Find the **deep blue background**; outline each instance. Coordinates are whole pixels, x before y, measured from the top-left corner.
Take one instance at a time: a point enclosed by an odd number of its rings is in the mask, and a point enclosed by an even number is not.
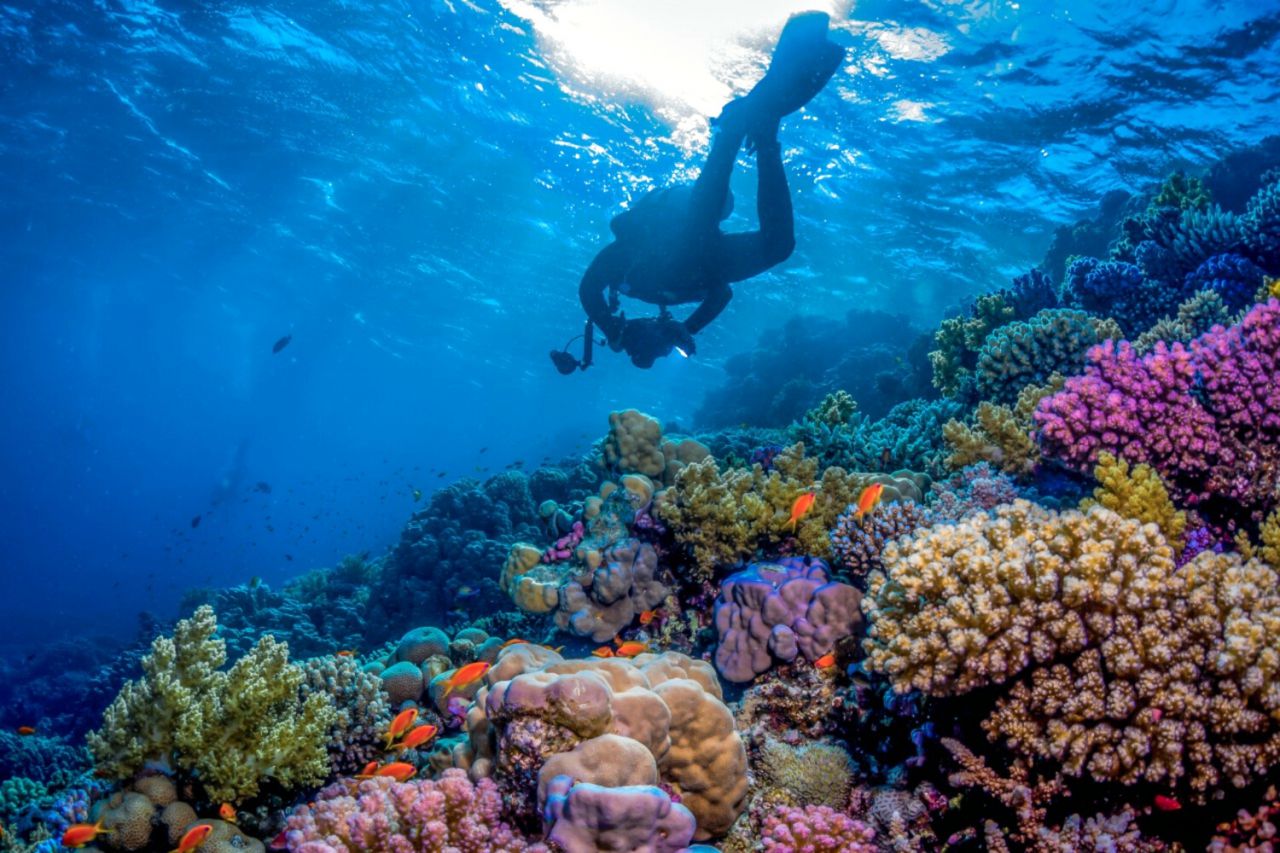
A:
[[[636,194],[696,166],[703,150],[686,145],[644,92],[588,79],[567,82],[517,0],[462,2],[45,2],[0,6],[0,401],[1,643],[24,643],[95,630],[128,633],[139,608],[170,615],[183,588],[284,577],[392,542],[412,506],[412,493],[487,468],[569,452],[602,434],[609,409],[636,405],[668,418],[685,418],[721,376],[719,364],[791,315],[887,307],[929,324],[960,297],[998,284],[1041,258],[1055,226],[1074,219],[1110,188],[1141,189],[1176,166],[1204,163],[1277,129],[1280,3],[1183,2],[861,3],[845,15],[838,38],[851,49],[850,65],[783,135],[799,221],[799,251],[785,266],[740,289],[728,313],[702,337],[698,358],[638,374],[616,358],[566,380],[550,370],[545,353],[579,329],[576,278],[607,235],[607,219]],[[734,185],[740,200],[732,228],[751,227],[750,164]],[[271,343],[288,333],[294,342],[274,357]]]

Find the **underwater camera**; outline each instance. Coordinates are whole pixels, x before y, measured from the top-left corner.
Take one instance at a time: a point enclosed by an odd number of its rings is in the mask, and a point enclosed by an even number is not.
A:
[[[561,350],[554,350],[550,352],[551,359],[557,371],[562,375],[569,375],[578,370],[585,370],[593,363],[594,329],[593,323],[589,318],[585,324],[583,333],[570,339]],[[583,338],[583,355],[581,360],[577,359],[569,351],[569,347],[579,338]]]

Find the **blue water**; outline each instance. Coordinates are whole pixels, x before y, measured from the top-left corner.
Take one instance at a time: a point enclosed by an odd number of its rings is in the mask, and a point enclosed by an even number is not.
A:
[[[721,385],[725,361],[792,316],[874,308],[904,314],[924,329],[964,297],[999,285],[1042,259],[1055,228],[1087,213],[1108,190],[1143,190],[1176,167],[1202,165],[1279,128],[1280,2],[775,3],[505,0],[224,3],[45,0],[1,6],[0,193],[0,527],[6,595],[0,596],[0,644],[39,644],[79,634],[131,635],[140,609],[171,619],[185,589],[263,578],[271,583],[393,542],[420,491],[515,462],[578,451],[603,433],[608,410],[632,406],[687,423],[706,391]],[[576,280],[608,235],[608,219],[651,187],[695,173],[706,146],[705,115],[763,73],[763,52],[791,10],[813,6],[833,11],[850,63],[782,136],[797,216],[798,250],[786,264],[740,287],[729,310],[700,337],[698,356],[640,373],[616,355],[568,379],[552,371],[545,354],[581,329]],[[754,174],[747,160],[733,180],[739,205],[729,230],[752,228]]]

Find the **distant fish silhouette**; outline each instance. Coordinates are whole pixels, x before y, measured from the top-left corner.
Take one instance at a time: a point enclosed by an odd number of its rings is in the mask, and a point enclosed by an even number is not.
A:
[[[196,515],[191,519],[190,524],[190,528],[197,528],[200,524],[202,519],[201,515]]]
[[[286,335],[275,342],[272,349],[273,354],[277,354],[279,353],[290,344],[292,337],[291,335]]]
[[[254,491],[265,494],[270,494],[272,491],[270,484],[264,481],[260,481],[255,484]]]

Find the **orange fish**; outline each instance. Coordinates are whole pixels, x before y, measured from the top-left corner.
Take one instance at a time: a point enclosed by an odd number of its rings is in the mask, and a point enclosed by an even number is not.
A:
[[[816,492],[805,492],[798,496],[795,500],[792,507],[790,516],[785,526],[789,526],[794,532],[798,522],[812,507],[816,499]]]
[[[354,650],[342,650],[335,652],[336,656],[343,657],[355,657],[358,653]]]
[[[528,644],[527,640],[520,638],[513,638],[504,642],[499,648],[502,649],[513,645],[522,644]]]
[[[395,745],[393,748],[397,750],[412,749],[422,745],[430,741],[437,733],[437,728],[435,725],[428,724],[416,727],[406,735],[401,743]]]
[[[213,830],[212,824],[203,823],[188,829],[181,839],[177,847],[169,853],[188,853],[201,845]]]
[[[95,824],[81,823],[70,826],[64,833],[61,839],[62,846],[72,848],[80,848],[96,839],[97,835],[111,833],[112,830],[103,828],[101,819]]]
[[[406,762],[393,762],[381,767],[375,772],[374,776],[381,777],[390,777],[399,782],[404,782],[416,775],[417,769],[415,766]]]
[[[392,721],[386,735],[386,748],[390,749],[393,742],[411,728],[418,718],[418,710],[415,706],[399,713]]]
[[[612,648],[608,646],[600,646],[592,652],[592,655],[601,658],[610,658],[614,656],[614,653]]]
[[[884,485],[880,483],[874,483],[864,488],[860,495],[855,513],[853,517],[855,521],[860,520],[875,509],[879,502],[884,489]]]
[[[657,613],[653,610],[645,610],[639,614],[639,624],[642,626],[648,626],[654,619]]]
[[[819,669],[827,669],[833,667],[837,661],[833,651],[823,655],[815,661],[815,666]]]
[[[17,733],[22,736],[30,736],[36,734],[36,728],[29,726],[21,726],[17,728]]]
[[[441,698],[447,697],[453,690],[465,687],[481,679],[491,666],[488,662],[478,661],[466,665],[456,670],[454,674],[444,681],[445,690]]]
[[[357,775],[357,778],[371,778],[376,771],[378,766],[377,761],[370,761],[365,767],[361,773]]]
[[[627,641],[619,644],[615,651],[615,655],[621,657],[634,657],[647,651],[649,647],[648,643],[644,643],[636,641]]]
[[[228,802],[223,802],[219,808],[219,816],[223,820],[230,823],[236,823],[237,813],[234,807]]]
[[[565,647],[564,645],[553,647],[545,644],[540,647],[556,653],[561,653]]]

